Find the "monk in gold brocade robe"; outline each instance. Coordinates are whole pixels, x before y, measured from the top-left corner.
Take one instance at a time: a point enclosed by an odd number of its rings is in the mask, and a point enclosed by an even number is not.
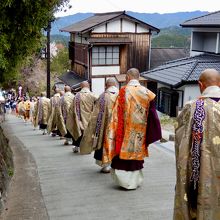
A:
[[[127,71],[126,77],[127,85],[121,88],[112,112],[112,116],[108,126],[105,139],[103,153],[103,163],[111,163],[112,170],[112,177],[118,185],[127,189],[135,189],[142,184],[143,178],[142,167],[143,169],[144,158],[148,156],[148,145],[153,142],[161,139],[161,131],[159,119],[157,115],[154,103],[155,94],[146,88],[140,85],[139,80],[139,71],[134,68]]]
[[[109,122],[114,104],[118,95],[118,89],[116,86],[116,82],[113,78],[109,78],[106,82],[106,91],[100,95],[100,96],[96,102],[94,109],[92,113],[90,121],[88,126],[84,132],[83,137],[80,144],[80,152],[81,154],[85,154],[90,153],[95,150],[94,158],[96,159],[96,163],[100,166],[102,167],[101,172],[105,173],[109,173],[110,172],[110,168],[109,163],[105,164],[104,162],[103,164],[103,147],[106,129],[107,126]]]
[[[176,156],[176,190],[175,195],[174,220],[216,220],[220,219],[220,87],[220,73],[213,69],[207,69],[202,72],[198,82],[200,87],[201,95],[197,100],[187,103],[180,114],[177,118],[178,124],[176,128],[175,144]]]
[[[50,115],[49,117],[47,129],[49,134],[52,132],[53,132],[52,136],[54,136],[57,134],[63,137],[64,137],[67,132],[66,129],[62,113],[61,108],[61,104],[60,91],[57,87],[55,90],[55,94],[54,95],[50,100],[51,105],[50,110]]]
[[[86,81],[85,81],[81,83],[81,91],[76,94],[72,103],[70,107],[69,112],[67,117],[67,121],[66,125],[67,129],[72,136],[73,138],[73,143],[74,147],[73,148],[73,152],[76,153],[79,151],[80,142],[84,131],[87,127],[90,119],[91,118],[91,114],[93,110],[96,99],[97,99],[94,94],[90,91],[90,87],[88,82]]]
[[[43,135],[46,134],[47,125],[49,116],[50,108],[50,99],[46,97],[46,92],[42,92],[40,97],[35,105],[34,116],[34,127],[37,127],[39,125],[40,130],[43,130]]]

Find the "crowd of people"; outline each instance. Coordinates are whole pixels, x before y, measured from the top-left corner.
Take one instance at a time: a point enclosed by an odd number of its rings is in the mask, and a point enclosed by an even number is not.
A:
[[[4,100],[3,99],[2,103],[4,106],[4,113],[11,113],[16,115],[21,118],[25,121],[33,121],[34,106],[37,100],[37,98],[33,96],[34,97],[29,97],[28,93],[23,94],[18,92],[18,93],[13,89],[8,90],[10,91],[2,91]]]
[[[88,154],[94,152],[94,157],[95,161],[101,168],[101,173],[107,173],[111,172],[112,177],[116,184],[128,190],[137,188],[143,183],[143,171],[144,157],[148,157],[148,146],[152,143],[161,139],[161,128],[155,105],[155,94],[139,83],[139,71],[134,68],[127,70],[126,79],[126,85],[119,90],[114,79],[110,78],[106,80],[106,90],[97,98],[90,90],[90,84],[86,81],[81,83],[81,90],[75,94],[71,93],[71,88],[66,85],[63,92],[55,88],[55,94],[50,99],[46,98],[46,93],[42,92],[40,97],[34,101],[34,107],[27,108],[29,100],[21,100],[17,107],[18,115],[22,115],[25,121],[31,115],[34,128],[39,127],[43,131],[42,135],[49,134],[54,137],[60,135],[60,139],[64,139],[64,145],[73,144],[73,153]],[[176,169],[176,178],[174,217],[175,220],[186,219],[184,220],[220,219],[220,120],[220,76],[219,72],[213,69],[207,69],[202,72],[198,82],[201,91],[201,95],[197,100],[187,103],[177,118],[177,125],[175,139]],[[20,110],[25,106],[24,111]]]

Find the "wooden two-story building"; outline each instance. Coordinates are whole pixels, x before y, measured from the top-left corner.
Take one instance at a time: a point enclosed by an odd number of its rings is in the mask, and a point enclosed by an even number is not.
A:
[[[125,74],[128,69],[132,67],[138,68],[141,72],[149,69],[151,45],[151,38],[152,32],[159,32],[159,29],[135,18],[129,15],[124,11],[119,12],[100,13],[61,29],[60,31],[69,32],[70,34],[69,51],[69,58],[71,61],[71,71],[68,73],[74,77],[80,77],[89,81],[91,84],[92,91],[98,95],[104,91],[106,78],[115,77],[114,75]]]

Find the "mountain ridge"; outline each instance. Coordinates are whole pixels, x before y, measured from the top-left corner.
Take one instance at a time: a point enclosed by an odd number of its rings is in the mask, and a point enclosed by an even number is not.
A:
[[[183,22],[189,19],[196,17],[202,16],[210,12],[206,11],[200,11],[184,12],[166,13],[162,14],[158,13],[141,13],[137,12],[127,11],[126,13],[131,16],[148,24],[160,29],[172,26],[178,26]],[[89,12],[87,13],[78,13],[71,15],[56,18],[54,22],[52,24],[51,34],[54,35],[59,34],[69,36],[69,33],[64,32],[60,32],[59,29],[60,29],[67,26],[77,22],[85,19],[95,14],[90,12]]]

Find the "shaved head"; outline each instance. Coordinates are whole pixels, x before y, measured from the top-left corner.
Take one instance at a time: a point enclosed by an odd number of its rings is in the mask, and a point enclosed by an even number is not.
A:
[[[64,87],[64,91],[67,92],[71,92],[71,87],[67,85]]]
[[[138,69],[134,68],[132,68],[127,71],[127,75],[128,75],[134,79],[139,79],[140,74]]]
[[[87,81],[83,81],[80,85],[81,88],[86,88],[84,87],[90,88],[89,83]]]
[[[56,88],[55,91],[55,93],[60,93],[61,90],[58,88]]]
[[[205,69],[201,74],[199,78],[199,81],[198,82],[200,87],[200,91],[203,92],[207,87],[212,86],[220,86],[220,73],[215,69]]]
[[[116,82],[114,78],[109,78],[108,80],[107,78],[106,84],[106,88],[108,88],[112,86],[116,86]]]
[[[63,90],[60,90],[60,94],[62,97],[65,93]]]
[[[139,70],[135,68],[132,68],[128,70],[126,76],[126,80],[127,84],[130,80],[134,79],[139,80],[140,75]]]

